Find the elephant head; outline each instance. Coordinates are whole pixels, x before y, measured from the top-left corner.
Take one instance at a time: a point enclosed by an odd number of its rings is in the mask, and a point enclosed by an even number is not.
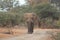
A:
[[[24,16],[24,20],[27,24],[28,28],[28,33],[33,33],[33,28],[35,23],[39,21],[38,18],[38,16],[34,13],[25,13]]]

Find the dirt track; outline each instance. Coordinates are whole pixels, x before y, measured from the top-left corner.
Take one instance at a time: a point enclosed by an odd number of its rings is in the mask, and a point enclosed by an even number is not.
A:
[[[60,32],[60,29],[38,29],[34,30],[34,33],[33,34],[29,34],[25,33],[21,35],[8,38],[0,38],[0,40],[54,40],[53,37],[54,36],[55,36],[57,32]],[[53,36],[52,37],[52,35],[53,35]]]

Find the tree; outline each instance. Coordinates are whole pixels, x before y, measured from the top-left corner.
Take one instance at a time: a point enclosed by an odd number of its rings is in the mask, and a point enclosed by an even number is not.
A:
[[[34,5],[36,5],[42,3],[48,3],[50,1],[48,0],[28,0],[29,4],[33,6]]]
[[[19,2],[15,0],[0,0],[0,8],[2,8],[2,10],[5,9],[7,10],[19,5]]]

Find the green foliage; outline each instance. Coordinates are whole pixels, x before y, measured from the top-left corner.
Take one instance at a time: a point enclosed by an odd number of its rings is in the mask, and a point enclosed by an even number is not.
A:
[[[38,4],[34,6],[33,7],[29,5],[25,5],[16,7],[5,13],[6,12],[0,12],[0,25],[9,25],[7,24],[14,25],[19,24],[23,22],[24,22],[23,19],[23,14],[26,13],[33,12],[37,14],[40,18],[50,18],[59,17],[60,15],[60,13],[58,13],[56,8],[55,8],[49,4]],[[49,20],[51,19],[47,20],[46,19],[47,24],[52,23],[52,21],[50,22]]]
[[[1,9],[0,10],[2,10],[6,9],[7,11],[13,8],[14,7],[15,7],[19,6],[19,2],[15,0],[0,0],[0,8],[3,8]]]
[[[38,4],[34,6],[33,9],[35,13],[36,13],[41,17],[51,17],[55,16],[56,12],[57,14],[57,9],[52,6],[49,4]]]
[[[20,15],[17,13],[13,14],[15,13],[0,13],[0,26],[4,26],[11,25],[12,26],[20,24],[21,20],[22,16],[21,18]]]
[[[48,4],[43,4],[45,3],[41,4],[38,4],[32,7],[34,13],[35,12],[41,19],[40,20],[44,19],[42,20],[48,25],[54,26],[55,28],[60,28],[59,26],[60,24],[58,23],[59,24],[55,23],[58,19],[59,19],[60,15],[60,12],[58,12],[56,7],[51,6],[48,2]],[[54,21],[55,19],[56,21]],[[56,26],[57,27],[55,27],[55,26]]]
[[[60,28],[60,20],[58,20],[56,24],[56,26]]]

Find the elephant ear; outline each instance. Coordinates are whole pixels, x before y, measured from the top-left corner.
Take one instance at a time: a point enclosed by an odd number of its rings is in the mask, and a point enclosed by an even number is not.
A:
[[[33,16],[34,20],[37,20],[38,18],[37,14],[34,13]]]

